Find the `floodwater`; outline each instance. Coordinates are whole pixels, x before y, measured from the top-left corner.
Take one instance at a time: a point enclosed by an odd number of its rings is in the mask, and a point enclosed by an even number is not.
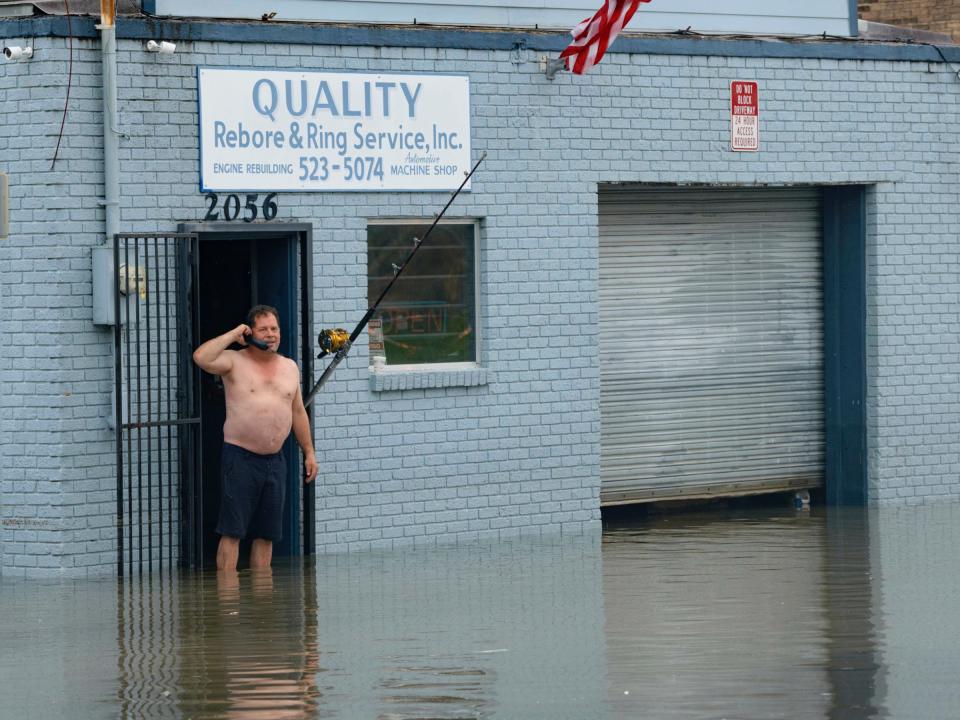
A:
[[[602,536],[540,538],[454,548],[320,557],[307,568],[282,562],[267,572],[166,574],[118,582],[113,579],[47,582],[1,579],[0,592],[0,718],[368,718],[382,720],[460,718],[550,719],[637,718],[960,718],[960,504],[855,511],[768,509],[655,515],[621,524],[607,522]]]

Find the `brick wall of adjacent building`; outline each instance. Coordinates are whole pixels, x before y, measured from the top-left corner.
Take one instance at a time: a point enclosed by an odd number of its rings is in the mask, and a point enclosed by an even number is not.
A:
[[[858,0],[858,16],[864,20],[932,31],[950,35],[955,42],[960,42],[960,4],[935,0]]]
[[[103,177],[99,53],[96,42],[75,39],[72,69],[64,39],[25,39],[4,44],[35,44],[36,56],[30,61],[5,63],[0,73],[0,91],[6,116],[0,123],[0,170],[10,174],[10,237],[0,241],[0,334],[8,338],[0,355],[0,456],[0,549],[3,573],[42,575],[57,572],[83,573],[85,567],[102,567],[115,556],[115,523],[110,508],[116,483],[110,471],[110,436],[105,424],[109,391],[109,337],[95,330],[91,322],[90,250],[103,237]],[[63,137],[54,161],[71,71],[71,91]]]
[[[609,53],[600,67],[583,78],[564,73],[551,82],[537,69],[535,52],[526,51],[519,64],[510,50],[417,48],[183,41],[173,56],[146,55],[139,41],[119,41],[122,190],[122,231],[175,231],[178,221],[202,219],[206,208],[198,187],[196,65],[469,74],[473,150],[490,152],[469,193],[458,200],[453,215],[482,218],[480,303],[483,373],[474,385],[371,389],[365,343],[360,343],[329,384],[315,428],[321,469],[316,498],[316,538],[319,552],[464,541],[545,532],[581,532],[599,527],[599,433],[597,183],[869,184],[868,292],[869,460],[871,500],[918,502],[960,495],[960,346],[957,181],[960,83],[949,69],[925,62]],[[60,161],[50,168],[65,96],[67,44],[47,37],[33,62],[0,65],[0,97],[17,111],[0,119],[0,169],[11,174],[11,237],[0,242],[0,433],[0,572],[15,575],[111,573],[115,559],[114,439],[108,423],[113,336],[91,324],[91,249],[103,241],[99,54],[95,41],[74,41],[73,85]],[[366,228],[369,217],[430,217],[448,196],[442,193],[282,194],[280,220],[314,224],[314,314],[318,326],[352,326],[366,308]],[[734,79],[757,79],[761,89],[761,152],[729,152],[729,82]]]

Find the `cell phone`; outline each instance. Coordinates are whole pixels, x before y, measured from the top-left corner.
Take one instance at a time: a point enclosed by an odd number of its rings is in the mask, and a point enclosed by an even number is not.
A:
[[[268,351],[270,349],[268,344],[260,340],[255,338],[249,333],[244,335],[244,340],[247,344],[257,348],[264,351]]]

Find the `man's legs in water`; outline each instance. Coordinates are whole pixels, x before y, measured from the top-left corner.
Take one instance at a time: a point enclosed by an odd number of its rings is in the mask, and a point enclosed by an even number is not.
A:
[[[217,553],[216,562],[218,570],[235,570],[237,565],[240,541],[239,538],[235,538],[224,535],[220,539]]]
[[[264,539],[256,538],[252,543],[250,558],[250,568],[265,567],[270,567],[272,558],[272,541]]]

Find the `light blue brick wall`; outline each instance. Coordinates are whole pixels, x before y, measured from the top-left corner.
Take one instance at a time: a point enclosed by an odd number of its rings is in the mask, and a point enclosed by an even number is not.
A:
[[[52,164],[66,96],[69,58],[64,40],[39,38],[32,41],[37,53],[31,62],[5,63],[0,72],[0,91],[6,118],[0,122],[0,169],[10,174],[11,219],[10,238],[0,241],[0,336],[7,338],[0,356],[0,454],[0,572],[15,575],[46,575],[111,562],[113,543],[112,492],[109,453],[100,454],[111,438],[102,419],[106,412],[109,342],[90,325],[90,249],[103,233],[99,61],[93,42],[76,39],[72,85],[66,125],[56,164]]]
[[[868,329],[870,488],[871,500],[920,502],[960,494],[958,322],[957,104],[960,82],[943,65],[907,62],[608,54],[597,69],[582,79],[562,73],[551,83],[538,70],[533,51],[518,66],[507,51],[180,42],[175,56],[147,55],[136,41],[119,42],[123,231],[172,231],[180,221],[202,220],[206,206],[197,186],[196,65],[400,72],[456,72],[470,75],[473,149],[490,155],[450,215],[481,218],[482,383],[461,387],[371,388],[365,342],[340,366],[318,403],[317,446],[322,468],[316,497],[318,551],[438,544],[470,539],[597,528],[599,519],[599,378],[597,358],[597,185],[612,182],[764,184],[869,184]],[[66,45],[61,39],[39,39],[44,48],[31,63],[0,65],[0,91],[22,111],[0,120],[0,169],[11,174],[11,237],[0,244],[0,334],[8,343],[0,357],[0,429],[3,574],[111,572],[114,561],[113,437],[105,423],[110,411],[112,335],[91,325],[90,251],[103,233],[99,58],[95,42],[76,40],[70,112],[57,168],[49,169],[65,91]],[[278,220],[314,223],[314,316],[318,327],[351,327],[366,309],[366,223],[374,217],[431,217],[448,197],[440,193],[281,194]],[[762,151],[754,154],[729,152],[729,83],[736,78],[760,82]]]

